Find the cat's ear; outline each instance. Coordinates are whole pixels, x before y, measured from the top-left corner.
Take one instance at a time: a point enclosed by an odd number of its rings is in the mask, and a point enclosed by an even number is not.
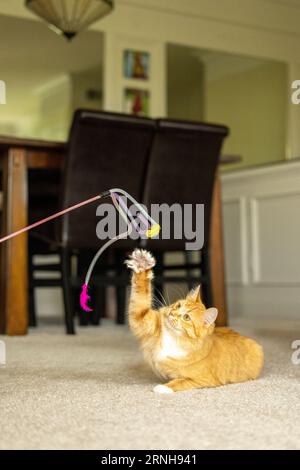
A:
[[[217,309],[212,307],[212,308],[207,309],[204,314],[204,323],[208,326],[212,325],[215,321],[217,317],[218,313],[218,311]]]
[[[191,301],[196,303],[197,302],[201,302],[201,286],[199,285],[190,291],[187,295],[187,300],[191,300]]]

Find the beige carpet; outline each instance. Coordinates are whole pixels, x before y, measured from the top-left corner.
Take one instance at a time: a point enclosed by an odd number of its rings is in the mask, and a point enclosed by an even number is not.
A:
[[[36,331],[24,338],[3,338],[7,346],[7,365],[0,368],[0,449],[7,449],[252,449],[300,449],[300,365],[293,365],[291,361],[291,341],[300,338],[300,331],[283,325],[266,329],[256,320],[256,329],[242,322],[238,326],[241,332],[253,335],[265,346],[266,364],[262,378],[256,381],[217,388],[161,396],[153,393],[152,388],[158,381],[144,365],[136,343],[127,328],[107,324],[99,328],[81,329],[76,337],[67,337],[56,327]]]

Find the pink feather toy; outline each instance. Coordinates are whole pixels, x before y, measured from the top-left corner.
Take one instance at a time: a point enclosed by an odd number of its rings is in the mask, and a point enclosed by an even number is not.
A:
[[[88,286],[85,284],[83,284],[80,296],[80,304],[82,309],[87,312],[91,312],[92,310],[88,305],[88,303],[91,297],[89,296],[87,292]]]

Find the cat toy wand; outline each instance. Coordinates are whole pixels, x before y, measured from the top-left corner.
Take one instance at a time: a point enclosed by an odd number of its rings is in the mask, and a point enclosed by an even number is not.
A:
[[[112,244],[118,240],[127,237],[132,231],[134,227],[138,234],[148,238],[152,238],[158,235],[160,231],[160,226],[150,216],[141,204],[140,204],[126,191],[119,188],[115,188],[103,192],[93,197],[67,208],[12,233],[0,238],[0,244],[43,224],[79,208],[106,197],[111,197],[113,204],[127,225],[127,230],[111,239],[98,250],[91,263],[87,272],[80,296],[80,306],[87,312],[93,310],[87,305],[90,298],[88,294],[88,285],[95,265],[102,253]],[[122,196],[131,201],[137,210],[135,217],[132,210],[128,208],[122,197]]]

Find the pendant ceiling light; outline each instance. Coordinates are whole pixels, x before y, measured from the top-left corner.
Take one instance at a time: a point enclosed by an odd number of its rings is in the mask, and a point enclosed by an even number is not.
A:
[[[71,39],[80,31],[87,27],[92,23],[111,12],[113,8],[113,0],[26,0],[25,5],[31,10],[40,17],[49,23],[55,30],[69,39]]]

